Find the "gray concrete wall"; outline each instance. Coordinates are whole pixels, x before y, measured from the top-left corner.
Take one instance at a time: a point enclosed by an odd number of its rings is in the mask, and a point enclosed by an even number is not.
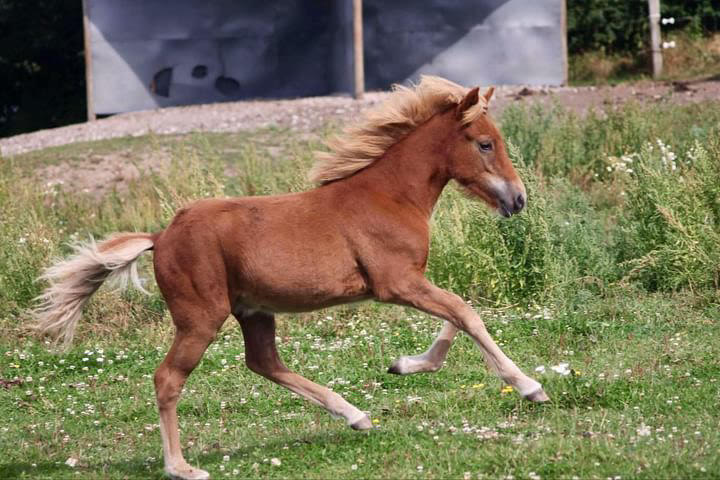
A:
[[[448,0],[424,0],[420,2],[412,0],[364,0],[364,17],[366,85],[368,89],[386,88],[392,83],[408,79],[416,79],[421,73],[440,75],[464,85],[531,84],[558,85],[565,82],[564,52],[562,18],[563,0],[482,0],[470,1]]]
[[[173,0],[88,0],[95,112],[105,114],[176,105],[217,102],[251,98],[275,98],[320,95],[353,91],[352,48],[352,0]],[[561,0],[364,0],[365,74],[367,89],[387,88],[390,84],[416,78],[421,72],[442,75],[463,84],[533,83],[556,84],[563,82],[562,31],[560,23]]]
[[[214,0],[203,2],[192,0],[175,0],[171,2],[155,0],[89,0],[95,104],[97,113],[112,113],[176,105],[225,101],[261,97],[284,97],[322,95],[339,90],[348,90],[348,80],[341,73],[346,70],[344,32],[348,27],[343,18],[342,2],[330,0],[287,0],[253,1]]]

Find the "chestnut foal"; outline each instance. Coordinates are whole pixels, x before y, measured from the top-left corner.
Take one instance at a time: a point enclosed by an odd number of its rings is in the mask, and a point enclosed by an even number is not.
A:
[[[458,296],[434,286],[424,277],[429,247],[429,221],[438,197],[451,178],[506,217],[524,208],[526,191],[507,155],[500,133],[486,113],[493,89],[480,96],[478,88],[467,89],[438,77],[426,77],[414,88],[398,87],[383,105],[367,113],[363,121],[329,142],[330,152],[320,153],[310,178],[321,185],[307,192],[289,195],[202,200],[180,209],[166,230],[153,234],[119,233],[98,244],[78,246],[75,256],[48,269],[43,276],[49,283],[35,312],[37,329],[70,343],[81,309],[103,280],[111,276],[138,281],[134,262],[144,251],[153,250],[156,281],[169,307],[176,329],[175,341],[154,375],[166,473],[182,480],[208,478],[207,472],[188,465],[181,452],[176,405],[185,381],[231,312],[237,318],[243,331],[248,368],[289,389],[341,417],[354,429],[370,429],[372,424],[367,415],[335,393],[289,370],[282,362],[275,347],[275,313],[309,311],[333,305],[369,299],[413,307],[446,320],[439,336],[425,354],[397,359],[388,371],[400,374],[439,370],[456,333],[462,329],[479,345],[490,368],[528,400],[539,402],[548,399],[540,384],[523,373],[494,343],[477,313]]]

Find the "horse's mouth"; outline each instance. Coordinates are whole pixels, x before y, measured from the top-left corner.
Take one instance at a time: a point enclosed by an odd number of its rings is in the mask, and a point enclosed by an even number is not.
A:
[[[500,203],[499,201],[499,206],[497,208],[497,212],[504,217],[507,218],[511,217],[513,214],[512,210],[509,209],[505,202],[501,201]]]

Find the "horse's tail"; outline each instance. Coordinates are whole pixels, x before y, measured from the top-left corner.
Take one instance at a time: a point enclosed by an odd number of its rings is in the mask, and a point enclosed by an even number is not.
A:
[[[46,269],[39,279],[47,281],[48,285],[42,294],[35,299],[37,305],[31,312],[33,319],[32,328],[42,335],[49,335],[57,343],[62,343],[63,348],[68,348],[72,342],[77,323],[81,316],[82,309],[89,299],[107,278],[115,281],[122,287],[126,287],[129,281],[137,288],[146,293],[142,286],[138,275],[136,261],[142,253],[153,248],[155,235],[144,233],[118,233],[112,235],[98,244],[92,239],[88,242],[74,245],[75,254]]]

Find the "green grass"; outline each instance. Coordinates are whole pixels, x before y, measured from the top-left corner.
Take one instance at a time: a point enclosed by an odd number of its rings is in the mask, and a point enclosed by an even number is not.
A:
[[[358,434],[321,410],[244,367],[241,331],[231,317],[189,380],[179,406],[183,447],[188,462],[210,471],[213,477],[372,478],[717,478],[720,467],[720,312],[714,262],[696,260],[716,255],[718,182],[717,104],[698,107],[628,107],[603,122],[599,117],[575,118],[563,111],[509,110],[502,123],[529,189],[529,210],[505,222],[451,188],[443,195],[434,217],[429,277],[474,302],[497,342],[520,367],[540,378],[553,402],[535,406],[501,390],[502,382],[486,371],[481,354],[468,337],[459,337],[440,373],[401,377],[384,373],[394,358],[426,349],[441,322],[409,309],[369,303],[306,314],[280,316],[279,349],[288,366],[315,381],[329,386],[377,420],[375,430]],[[72,351],[58,355],[24,329],[24,312],[42,286],[32,281],[53,256],[67,253],[67,241],[122,230],[154,231],[166,225],[176,208],[195,197],[301,191],[317,140],[273,129],[241,134],[120,139],[55,148],[3,160],[0,166],[0,366],[0,478],[161,478],[162,460],[152,376],[172,340],[171,321],[154,284],[148,254],[141,264],[151,295],[102,289],[88,306]],[[122,152],[130,157],[169,153],[174,162],[165,173],[144,175],[122,192],[110,193],[101,200],[47,186],[34,174],[50,163],[64,161],[79,167],[91,156]],[[679,169],[670,170],[656,146],[659,137],[677,154]],[[616,165],[625,154],[634,154],[635,172]],[[563,377],[550,367],[567,362],[573,373]],[[64,463],[69,457],[79,460],[73,469]],[[675,214],[663,217],[658,206]]]

